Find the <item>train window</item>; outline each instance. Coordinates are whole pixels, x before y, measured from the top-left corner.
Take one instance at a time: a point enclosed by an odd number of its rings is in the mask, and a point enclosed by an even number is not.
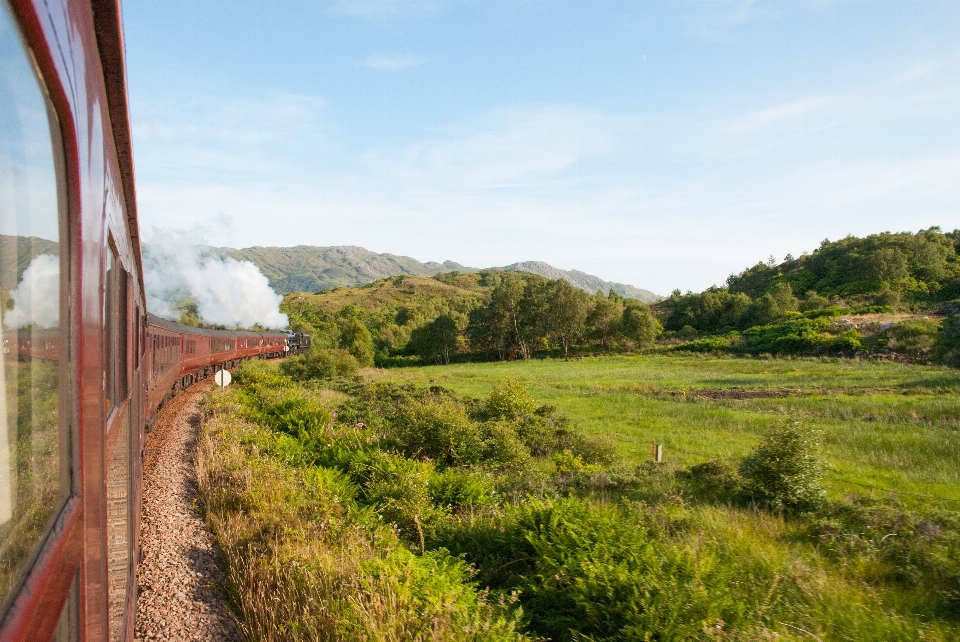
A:
[[[105,308],[106,318],[106,335],[107,365],[105,374],[107,399],[115,406],[127,397],[127,352],[128,318],[127,309],[129,281],[127,273],[122,267],[116,255],[112,242],[107,252],[108,260],[106,279],[106,304]]]
[[[2,328],[2,362],[0,366],[0,608],[10,600],[70,491],[70,440],[65,400],[61,399],[61,389],[67,389],[66,306],[61,303],[62,268],[68,265],[60,248],[64,227],[65,186],[60,128],[41,79],[5,3],[0,0],[0,324]]]

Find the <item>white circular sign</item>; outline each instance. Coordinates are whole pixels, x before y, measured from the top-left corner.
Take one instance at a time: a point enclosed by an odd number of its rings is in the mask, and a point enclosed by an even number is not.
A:
[[[228,371],[221,369],[216,372],[214,378],[217,385],[221,387],[224,387],[230,384],[232,378],[230,373]]]

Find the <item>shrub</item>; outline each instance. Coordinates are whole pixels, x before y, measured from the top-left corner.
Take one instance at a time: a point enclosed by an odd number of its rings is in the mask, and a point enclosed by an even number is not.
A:
[[[937,359],[944,364],[954,367],[960,367],[960,314],[957,314],[944,321],[938,333],[935,348],[935,354]]]
[[[520,439],[534,456],[542,457],[557,451],[557,429],[566,427],[566,419],[549,416],[534,415],[524,417],[520,420],[513,423],[513,428]]]
[[[713,557],[692,552],[656,537],[639,512],[572,499],[551,502],[533,502],[517,516],[519,531],[528,542],[536,568],[522,576],[521,600],[534,632],[554,640],[679,640],[700,639],[706,627],[719,621],[733,622],[744,609],[726,585],[732,569],[718,564]]]
[[[860,349],[862,345],[863,336],[856,330],[851,329],[845,331],[829,342],[829,349],[834,352],[839,352],[846,353],[853,352]]]
[[[374,348],[372,336],[367,328],[359,319],[353,318],[346,321],[340,331],[340,345],[350,353],[357,361],[361,367],[368,367],[373,365],[374,359]]]
[[[356,358],[349,352],[343,349],[332,349],[314,348],[306,354],[284,360],[280,365],[280,371],[295,381],[305,381],[315,379],[330,379],[341,377],[353,376],[358,372],[360,365]]]
[[[736,350],[739,345],[741,340],[741,336],[739,332],[734,331],[724,335],[699,338],[677,345],[672,349],[677,351],[700,352],[710,353],[717,352],[731,352]]]
[[[744,491],[749,498],[771,508],[793,511],[805,511],[813,509],[822,501],[824,494],[822,483],[822,465],[815,453],[820,444],[818,433],[802,429],[798,423],[773,427],[764,435],[758,447],[741,462],[739,471],[744,480]]]
[[[433,469],[432,463],[412,460],[401,456],[382,452],[369,459],[364,470],[354,470],[355,475],[367,478],[363,490],[366,502],[373,505],[385,521],[394,525],[410,541],[418,544],[422,539],[424,527],[432,527],[444,512],[430,501],[429,482]]]
[[[430,496],[436,505],[455,509],[468,510],[489,506],[495,503],[496,497],[493,479],[489,475],[476,471],[450,468],[431,476],[428,487]]]
[[[432,459],[442,465],[459,465],[477,463],[483,455],[484,445],[479,425],[469,419],[462,405],[451,399],[441,398],[428,398],[424,400],[412,400],[395,421],[396,436],[402,445],[404,451],[412,456]]]
[[[677,471],[677,478],[696,496],[708,499],[726,501],[737,497],[742,488],[743,481],[738,471],[728,463],[718,459],[713,459],[704,463],[695,465],[686,470]]]
[[[900,292],[887,287],[874,296],[874,306],[884,307],[888,307],[894,310],[900,306],[901,302],[901,296]]]
[[[616,459],[618,450],[617,444],[614,438],[605,434],[598,434],[585,437],[572,447],[571,452],[575,455],[579,456],[586,464],[604,466],[608,466],[614,463]]]
[[[526,415],[533,414],[535,403],[526,388],[518,379],[508,377],[494,386],[486,402],[486,412],[488,417],[492,419],[506,418],[511,419]]]
[[[484,461],[491,463],[504,470],[520,471],[528,465],[530,460],[530,451],[518,436],[513,424],[503,421],[484,423]]]
[[[889,338],[887,345],[888,349],[903,353],[924,356],[932,352],[936,346],[941,323],[933,319],[913,319],[903,321],[892,326],[886,331]]]

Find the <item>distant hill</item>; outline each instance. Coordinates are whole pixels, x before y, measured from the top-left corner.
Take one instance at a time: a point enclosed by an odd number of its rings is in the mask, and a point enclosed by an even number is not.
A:
[[[638,288],[632,285],[605,281],[595,276],[576,270],[567,271],[553,267],[542,261],[527,261],[512,264],[498,269],[509,271],[523,271],[533,273],[551,279],[564,279],[573,285],[591,293],[599,291],[607,292],[611,289],[621,296],[640,300],[647,303],[653,303],[663,298],[650,291]]]
[[[356,287],[394,276],[429,276],[449,272],[476,273],[481,269],[468,267],[452,261],[423,263],[410,257],[376,253],[357,246],[343,246],[321,247],[301,245],[287,248],[259,246],[241,249],[223,248],[210,248],[211,255],[251,261],[262,271],[276,292],[283,294],[294,292],[317,292],[337,287]],[[577,270],[564,271],[539,261],[529,261],[495,269],[529,272],[553,279],[562,278],[574,285],[591,293],[601,290],[606,292],[612,289],[622,296],[634,298],[650,303],[662,298],[649,291],[625,284],[609,282]]]

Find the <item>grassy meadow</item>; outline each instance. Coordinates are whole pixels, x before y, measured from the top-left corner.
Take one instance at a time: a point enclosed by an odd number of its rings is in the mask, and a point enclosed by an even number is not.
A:
[[[355,377],[311,377],[308,365],[249,363],[236,372],[237,386],[207,395],[197,475],[206,516],[227,560],[230,596],[249,640],[552,640],[570,642],[629,640],[958,640],[960,631],[960,372],[940,367],[842,359],[763,359],[653,354],[363,370]],[[792,477],[804,501],[770,501],[757,470],[776,470],[782,455],[813,475]],[[665,444],[665,463],[650,463],[650,442]]]
[[[960,501],[960,371],[943,367],[844,359],[768,359],[652,355],[585,358],[581,361],[541,360],[464,364],[374,371],[368,376],[431,385],[440,385],[469,396],[483,397],[505,376],[521,380],[537,400],[565,411],[586,433],[614,435],[622,456],[639,462],[650,458],[651,442],[663,443],[666,459],[679,465],[697,464],[711,458],[740,458],[756,445],[759,436],[775,421],[785,418],[810,424],[824,432],[823,457],[827,463],[827,486],[837,494],[869,486],[882,493],[908,493]]]

